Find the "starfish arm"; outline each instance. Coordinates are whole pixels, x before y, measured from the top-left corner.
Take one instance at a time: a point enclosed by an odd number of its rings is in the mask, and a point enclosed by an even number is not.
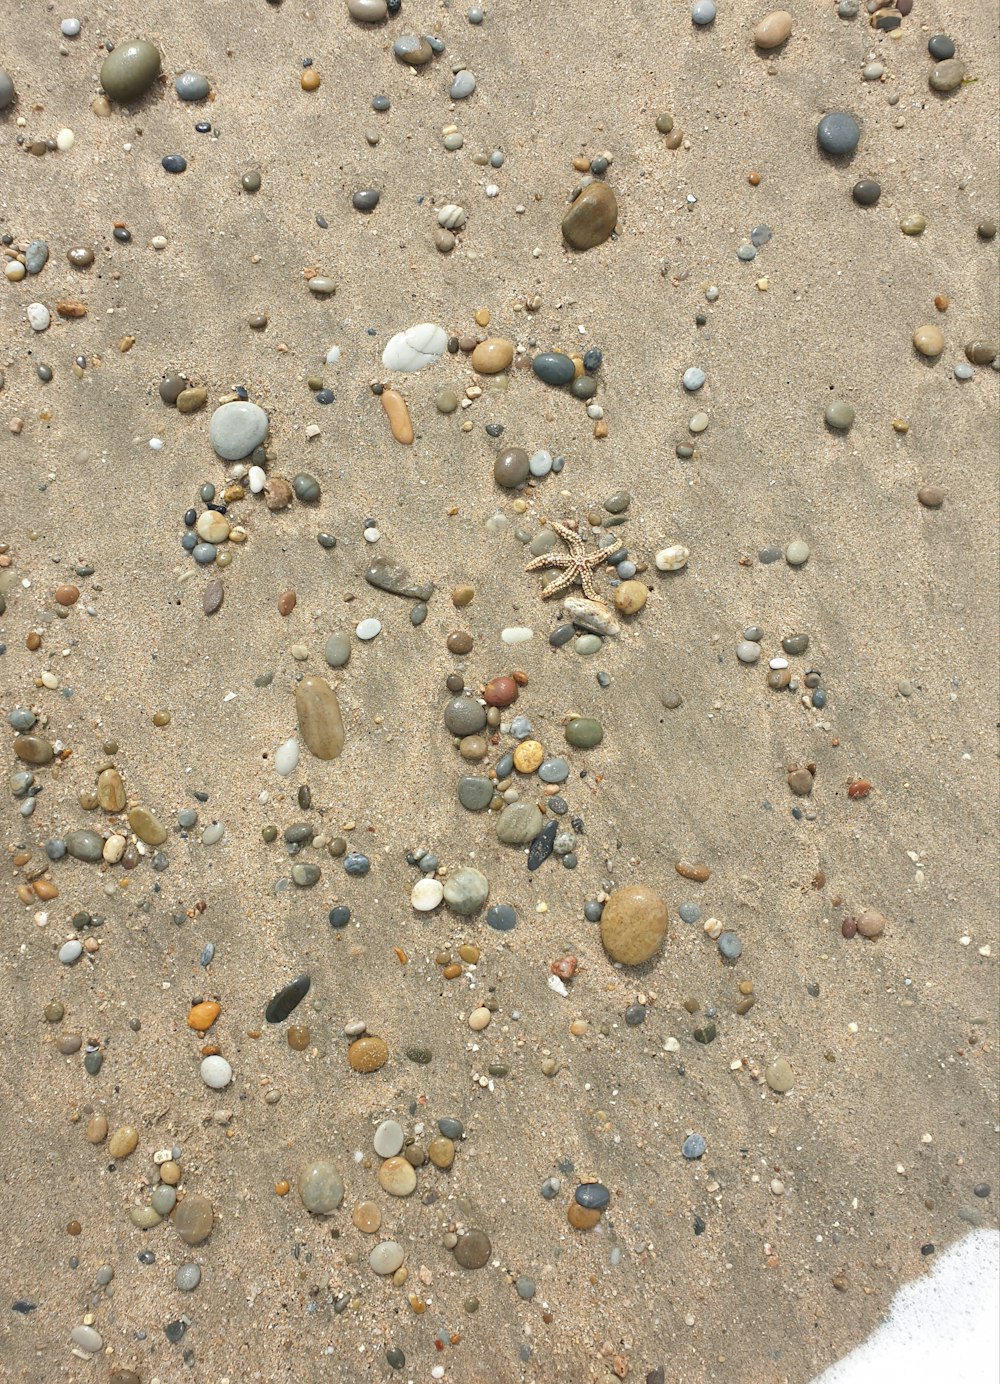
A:
[[[563,591],[570,588],[573,584],[574,580],[574,574],[572,570],[567,570],[562,573],[555,579],[544,587],[540,594],[542,599],[546,599]]]
[[[573,559],[569,554],[553,553],[547,553],[535,558],[524,567],[525,572],[538,571],[555,567],[565,568],[573,565]]]

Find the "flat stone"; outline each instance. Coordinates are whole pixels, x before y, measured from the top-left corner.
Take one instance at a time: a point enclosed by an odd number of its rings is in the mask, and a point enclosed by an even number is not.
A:
[[[422,66],[431,61],[434,51],[430,44],[425,38],[416,35],[402,34],[393,42],[393,53],[398,61],[413,66]]]
[[[424,602],[430,601],[435,589],[434,582],[414,582],[408,569],[404,566],[385,558],[380,558],[369,565],[365,572],[365,580],[373,587],[404,597]]]
[[[567,242],[578,251],[595,247],[608,239],[613,232],[618,219],[618,205],[614,192],[605,182],[594,182],[586,187],[574,201],[562,220],[562,233]]]
[[[295,687],[295,700],[299,731],[306,746],[316,758],[327,761],[337,758],[342,751],[345,739],[344,727],[338,700],[331,686],[324,679],[317,676],[311,676],[302,679]]]
[[[522,846],[530,843],[541,831],[545,824],[545,817],[534,803],[524,802],[514,802],[504,808],[497,819],[496,829],[497,839],[503,843]]]
[[[209,96],[210,86],[208,79],[202,74],[192,71],[185,71],[176,78],[174,84],[176,93],[181,100],[187,102],[194,102],[204,100]]]
[[[932,89],[940,93],[946,93],[956,89],[961,85],[966,75],[966,68],[964,62],[955,56],[936,63],[928,77],[929,84]]]
[[[330,1215],[341,1205],[344,1194],[344,1184],[334,1164],[325,1160],[319,1160],[308,1164],[301,1170],[297,1185],[300,1198],[307,1211],[315,1215]]]
[[[486,710],[478,701],[470,697],[456,696],[447,703],[444,710],[444,723],[447,730],[454,736],[462,737],[479,733],[487,724]]]
[[[600,722],[593,718],[585,717],[576,717],[567,722],[564,733],[568,744],[579,749],[593,749],[602,742],[604,732]]]
[[[387,1044],[377,1035],[364,1035],[353,1041],[348,1049],[348,1063],[354,1071],[365,1074],[380,1070],[388,1060],[389,1052]]]
[[[435,363],[445,352],[447,345],[447,334],[444,329],[431,323],[420,323],[395,334],[388,342],[382,354],[382,364],[387,370],[415,373]]]
[[[773,1091],[780,1094],[786,1093],[793,1088],[795,1080],[793,1070],[785,1058],[779,1058],[765,1069],[765,1080],[768,1087]]]
[[[566,781],[569,775],[569,766],[566,760],[560,757],[552,757],[544,760],[537,770],[539,779],[545,784],[560,784]]]
[[[640,884],[623,887],[613,892],[605,902],[601,918],[601,939],[607,953],[612,960],[627,965],[639,965],[649,960],[660,948],[667,931],[667,908],[662,899],[647,885]]]
[[[455,1260],[465,1269],[474,1270],[484,1267],[488,1262],[492,1253],[492,1245],[485,1232],[472,1228],[460,1237],[454,1251]]]
[[[566,596],[563,601],[563,607],[567,616],[575,625],[604,637],[617,637],[620,633],[620,625],[611,609],[602,601],[576,596]]]
[[[309,991],[311,982],[308,973],[304,973],[280,989],[272,998],[265,1009],[265,1020],[270,1024],[282,1023],[305,998]]]
[[[101,85],[110,100],[121,103],[136,102],[155,82],[161,70],[161,56],[156,47],[146,40],[137,39],[132,41],[119,43],[103,62],[100,74]]]
[[[501,338],[489,338],[476,346],[471,354],[470,364],[477,373],[487,375],[499,373],[509,368],[513,360],[514,350],[514,342]]]
[[[180,1238],[186,1245],[193,1246],[204,1242],[211,1233],[214,1222],[214,1209],[208,1197],[195,1193],[186,1195],[178,1205],[173,1218],[173,1224]]]
[[[49,740],[42,736],[34,735],[18,735],[14,740],[13,749],[16,756],[23,762],[38,766],[45,765],[53,760],[55,752]]]
[[[460,916],[470,916],[477,912],[485,903],[489,894],[489,882],[481,872],[471,867],[462,867],[448,877],[444,885],[444,898],[451,910]]]
[[[81,861],[96,862],[102,859],[104,844],[103,838],[95,831],[84,829],[77,829],[67,833],[64,839],[67,853],[73,858]]]
[[[300,758],[300,746],[294,737],[287,740],[280,745],[274,755],[274,769],[281,776],[289,776],[297,766]]]
[[[248,456],[266,439],[269,429],[269,420],[264,410],[257,405],[246,401],[233,401],[222,405],[213,412],[209,428],[210,442],[217,455],[225,460],[240,460]]]
[[[569,383],[573,380],[576,368],[572,359],[566,354],[559,352],[543,352],[533,356],[532,369],[536,376],[547,384],[558,387]]]
[[[405,1256],[402,1246],[398,1242],[392,1241],[385,1241],[376,1246],[369,1256],[369,1264],[373,1272],[381,1276],[385,1276],[395,1273],[403,1264]]]
[[[482,811],[489,807],[494,791],[494,786],[491,780],[485,777],[466,775],[459,779],[457,793],[460,804],[469,811]]]
[[[90,1326],[84,1325],[79,1325],[72,1328],[70,1338],[75,1345],[92,1354],[99,1353],[103,1349],[104,1338],[97,1330]]]
[[[163,844],[167,838],[167,831],[152,812],[143,806],[139,805],[130,810],[128,814],[129,825],[137,837],[146,844],[156,846]]]
[[[381,1164],[378,1174],[379,1186],[388,1194],[400,1198],[409,1196],[416,1190],[417,1180],[415,1169],[405,1157],[389,1157]]]
[[[373,1146],[377,1154],[383,1158],[388,1158],[398,1155],[404,1146],[404,1132],[401,1126],[396,1121],[389,1119],[381,1122],[375,1131],[373,1138]]]
[[[387,7],[386,0],[347,0],[347,9],[351,18],[362,23],[379,23],[387,17]]]

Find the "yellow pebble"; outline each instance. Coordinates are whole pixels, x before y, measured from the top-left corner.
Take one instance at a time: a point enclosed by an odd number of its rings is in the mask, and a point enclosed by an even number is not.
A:
[[[481,327],[485,327],[489,324],[491,316],[490,311],[486,308],[480,308],[475,312],[474,319],[477,325]]]
[[[541,744],[534,740],[527,740],[520,743],[514,753],[514,765],[518,772],[526,774],[535,772],[544,760],[544,750]]]

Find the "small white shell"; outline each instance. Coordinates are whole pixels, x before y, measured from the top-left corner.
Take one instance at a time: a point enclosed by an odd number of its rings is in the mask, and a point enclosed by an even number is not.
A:
[[[444,329],[431,323],[420,323],[395,334],[386,345],[382,355],[382,365],[389,370],[407,372],[416,372],[436,362],[447,348],[447,334]]]

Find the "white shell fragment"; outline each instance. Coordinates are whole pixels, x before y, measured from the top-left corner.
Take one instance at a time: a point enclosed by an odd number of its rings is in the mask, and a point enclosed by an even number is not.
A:
[[[661,550],[655,555],[655,565],[659,571],[675,571],[680,570],[686,566],[690,555],[689,548],[676,543]]]
[[[389,370],[405,372],[417,372],[436,362],[447,348],[447,335],[444,329],[431,323],[421,323],[395,334],[386,345],[382,355],[382,365]]]

